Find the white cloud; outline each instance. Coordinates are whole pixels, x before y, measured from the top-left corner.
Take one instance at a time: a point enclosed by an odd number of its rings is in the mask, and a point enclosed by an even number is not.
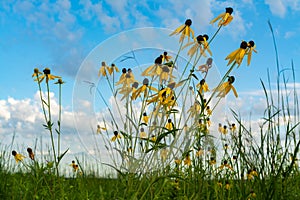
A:
[[[287,31],[286,33],[285,31],[284,38],[287,39],[291,38],[296,35],[296,32],[292,31]]]
[[[293,11],[298,11],[300,8],[300,1],[298,0],[265,0],[265,5],[266,3],[269,7],[272,14],[280,17],[283,18],[285,17],[288,10],[289,9]]]
[[[269,4],[270,9],[272,13],[273,14],[283,18],[285,15],[286,11],[286,7],[282,0],[265,0],[265,2],[268,6]]]

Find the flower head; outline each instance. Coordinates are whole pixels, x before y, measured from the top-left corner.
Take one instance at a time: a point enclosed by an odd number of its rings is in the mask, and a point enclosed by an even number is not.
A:
[[[101,125],[97,125],[97,134],[103,133],[100,131],[102,130],[108,130],[104,127],[99,126]]]
[[[228,94],[230,90],[232,90],[236,98],[237,96],[238,98],[238,95],[236,91],[236,90],[232,84],[235,80],[234,76],[228,76],[228,81],[224,83],[223,83],[218,87],[215,89],[219,92],[217,96],[220,97],[224,97]]]
[[[189,154],[187,154],[184,160],[184,164],[188,166],[192,165],[191,164],[191,160]]]
[[[132,100],[134,100],[139,96],[140,96],[141,93],[144,93],[144,97],[146,97],[148,93],[149,90],[156,91],[157,93],[157,89],[149,85],[149,79],[145,78],[143,81],[143,85],[135,91],[132,94]]]
[[[29,148],[28,146],[27,151],[29,155],[29,157],[31,160],[35,160],[35,156],[31,148]]]
[[[164,56],[162,58],[162,62],[169,62],[169,61],[172,57],[173,56],[169,56],[167,52],[165,51],[162,56]]]
[[[42,75],[42,71],[41,73],[38,68],[35,68],[34,70],[34,74],[33,72],[32,77],[39,77],[37,76]]]
[[[231,52],[225,59],[226,60],[228,60],[228,64],[226,65],[230,65],[234,60],[238,65],[239,67],[240,65],[241,64],[244,57],[248,52],[250,50],[246,49],[248,48],[248,43],[246,41],[242,41],[240,45],[240,48],[235,50],[236,51]],[[250,58],[251,60],[251,55]],[[249,63],[250,65],[250,60]]]
[[[113,63],[112,63],[110,67],[108,65],[107,70],[110,75],[115,71],[115,72],[119,72],[119,70],[117,66]]]
[[[192,21],[191,19],[187,19],[184,24],[175,29],[170,35],[171,36],[175,34],[181,34],[179,41],[179,42],[183,42],[184,37],[187,36],[189,40],[190,37],[194,38],[194,31],[189,27],[192,25]]]
[[[46,78],[46,82],[47,84],[49,80],[53,80],[57,78],[61,78],[60,76],[56,76],[51,74],[51,70],[48,68],[46,68],[43,70],[44,74],[39,77],[37,76],[38,77],[34,80],[37,81],[40,83]]]
[[[107,70],[109,69],[109,65],[108,67],[104,61],[102,63],[101,61],[101,66],[98,73],[99,78],[102,74],[102,76],[106,76],[107,74]]]
[[[227,7],[225,10],[225,13],[222,13],[218,16],[212,20],[211,20],[210,24],[212,24],[219,20],[218,25],[219,26],[225,26],[229,24],[232,20],[233,18],[231,14],[233,13],[233,9],[231,7]]]
[[[112,142],[116,141],[116,139],[120,139],[121,137],[121,135],[117,132],[119,131],[114,131],[114,135],[111,139]]]
[[[24,160],[22,159],[27,158],[21,154],[19,154],[14,150],[13,149],[12,154],[14,157],[17,164],[18,162]]]
[[[144,129],[145,128],[141,128],[140,131],[140,138],[144,138],[143,139],[147,138],[147,134]]]
[[[205,34],[203,35],[198,35],[195,40],[186,44],[186,45],[182,47],[185,48],[188,46],[193,45],[189,50],[187,54],[192,57],[197,51],[198,50],[201,52],[199,53],[205,57],[206,57],[206,55],[205,51],[207,51],[211,56],[212,54],[212,53],[210,49],[207,40],[208,42],[209,36]]]
[[[167,123],[165,127],[166,128],[169,130],[173,130],[174,129],[174,125],[171,119],[168,119]]]
[[[205,92],[209,91],[209,89],[208,85],[205,80],[206,79],[203,79],[195,86],[200,89],[198,90],[201,95]]]

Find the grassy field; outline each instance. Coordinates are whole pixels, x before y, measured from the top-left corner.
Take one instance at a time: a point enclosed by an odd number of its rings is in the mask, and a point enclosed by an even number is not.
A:
[[[15,150],[7,151],[13,147],[1,146],[0,163],[0,199],[221,199],[300,199],[300,175],[298,159],[300,140],[298,95],[296,89],[294,68],[293,63],[288,73],[292,79],[292,89],[287,87],[286,72],[281,72],[278,64],[275,91],[270,80],[260,80],[265,96],[265,111],[257,128],[252,127],[235,111],[231,109],[232,121],[219,122],[213,121],[216,117],[215,110],[228,94],[239,96],[233,85],[236,78],[230,74],[241,65],[243,60],[249,65],[256,47],[254,41],[242,41],[239,47],[227,56],[229,68],[214,89],[208,87],[206,78],[212,63],[209,57],[211,53],[209,46],[222,28],[230,23],[231,8],[227,8],[222,18],[217,18],[213,23],[220,20],[219,27],[211,39],[206,35],[193,36],[189,19],[170,35],[180,34],[180,43],[177,55],[172,59],[165,51],[155,59],[154,64],[143,71],[141,81],[136,80],[132,70],[124,68],[120,70],[113,64],[109,66],[103,61],[99,71],[99,76],[109,86],[114,107],[103,96],[100,86],[90,85],[96,88],[94,95],[99,97],[99,101],[107,106],[108,117],[95,125],[95,135],[102,137],[106,150],[112,154],[112,164],[107,164],[117,175],[99,175],[99,166],[89,166],[89,162],[83,162],[76,157],[68,163],[72,171],[69,177],[61,168],[61,161],[68,153],[68,149],[62,151],[60,137],[63,132],[61,128],[61,105],[57,121],[53,120],[50,96],[53,79],[58,87],[59,104],[61,104],[63,82],[61,77],[52,75],[50,69],[46,68],[41,73],[38,69],[34,69],[33,77],[40,92],[41,107],[45,122],[43,126],[49,133],[51,146],[47,157],[36,157],[40,153],[34,148],[26,147],[28,155],[23,155]],[[179,77],[172,75],[179,54],[186,48],[190,48],[187,54],[190,58]],[[199,58],[208,56],[207,62],[199,66]],[[187,37],[194,37],[192,43],[185,44]],[[210,134],[213,128],[218,136]],[[10,163],[12,156],[16,162]],[[121,76],[116,75],[121,71]],[[276,51],[276,44],[273,36]]]

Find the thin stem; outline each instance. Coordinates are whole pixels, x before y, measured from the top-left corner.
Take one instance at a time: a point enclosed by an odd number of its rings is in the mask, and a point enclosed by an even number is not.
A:
[[[59,176],[58,165],[56,154],[54,141],[52,127],[51,113],[50,96],[50,90],[48,81],[46,80],[47,91],[48,103],[47,101],[48,111],[48,121],[46,121],[48,129],[50,133],[51,142],[53,153],[55,165],[56,170],[57,174],[57,176]]]

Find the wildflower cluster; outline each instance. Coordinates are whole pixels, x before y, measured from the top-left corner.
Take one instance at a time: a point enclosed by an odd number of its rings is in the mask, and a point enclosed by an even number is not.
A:
[[[140,74],[136,74],[133,68],[123,68],[118,81],[111,83],[119,71],[118,67],[114,63],[109,66],[102,60],[98,75],[106,78],[112,91],[120,117],[116,118],[115,113],[110,112],[113,123],[109,124],[104,121],[97,125],[97,133],[101,133],[104,129],[109,136],[109,145],[121,155],[121,169],[129,171],[135,166],[134,172],[152,169],[162,165],[171,166],[175,165],[179,168],[187,169],[195,167],[211,166],[217,170],[229,169],[230,173],[235,170],[227,154],[222,161],[218,161],[217,151],[211,131],[214,110],[222,98],[226,97],[231,90],[236,97],[239,97],[233,84],[236,78],[230,74],[235,66],[240,66],[244,57],[248,57],[248,66],[250,63],[252,52],[256,52],[254,41],[242,42],[239,49],[231,53],[225,58],[231,66],[218,85],[211,89],[207,82],[207,76],[213,65],[212,51],[209,46],[221,28],[230,24],[233,19],[233,9],[229,7],[226,11],[211,21],[211,25],[218,21],[218,29],[211,39],[207,34],[196,35],[192,27],[192,20],[188,19],[171,33],[170,36],[179,35],[179,41],[180,45],[177,55],[172,55],[168,52],[164,51],[154,59],[151,65],[142,70]],[[185,66],[178,66],[178,59],[180,52],[186,49],[189,60]],[[219,131],[225,135],[228,131],[234,132],[236,127],[233,123],[229,131],[227,126],[219,127]],[[213,167],[217,162],[221,163],[221,167]],[[201,58],[206,58],[206,63],[201,63]],[[160,153],[159,162],[154,158]],[[124,114],[121,109],[125,110]]]

